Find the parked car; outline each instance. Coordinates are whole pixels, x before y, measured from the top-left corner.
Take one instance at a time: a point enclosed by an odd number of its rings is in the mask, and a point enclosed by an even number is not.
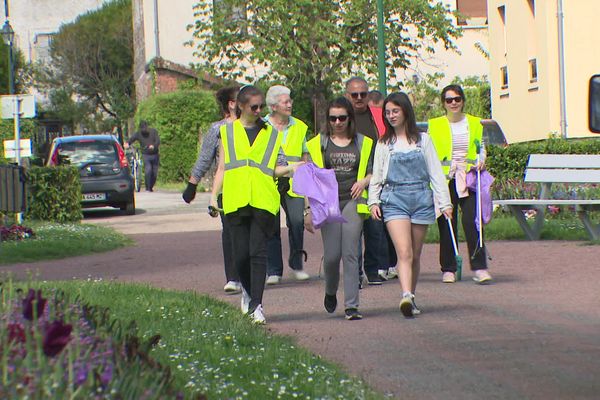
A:
[[[108,135],[85,135],[79,136],[58,137],[53,140],[50,150],[47,165],[52,166],[69,164],[79,168],[82,187],[82,207],[86,208],[108,206],[115,207],[125,211],[127,215],[135,215],[135,203],[133,178],[130,172],[127,158],[122,147],[115,137]]]
[[[487,145],[492,145],[507,146],[508,143],[504,134],[498,123],[494,120],[490,119],[482,119],[481,123],[483,126],[483,142]],[[417,127],[423,131],[427,131],[428,127],[428,121],[424,121],[422,122],[417,122]]]

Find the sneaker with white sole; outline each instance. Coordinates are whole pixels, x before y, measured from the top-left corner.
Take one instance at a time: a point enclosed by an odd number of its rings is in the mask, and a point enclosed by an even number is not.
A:
[[[382,281],[386,281],[388,280],[387,271],[389,270],[385,269],[378,269],[378,275],[381,279]]]
[[[454,272],[443,272],[442,278],[442,282],[445,283],[455,283],[456,281],[456,276]]]
[[[240,282],[236,281],[228,281],[224,287],[224,291],[229,294],[236,294],[241,292],[241,286]]]
[[[257,324],[262,325],[266,324],[266,319],[265,317],[263,308],[261,304],[259,304],[254,311],[250,315],[251,318],[253,323]]]
[[[477,283],[481,285],[485,285],[490,283],[492,280],[492,278],[488,271],[484,269],[480,269],[475,271],[475,275],[472,279]]]
[[[397,267],[390,267],[387,272],[387,279],[389,280],[398,278],[398,274]]]
[[[299,281],[304,281],[309,279],[310,277],[310,275],[303,270],[292,270],[292,272],[291,272],[295,279]]]
[[[405,318],[411,318],[414,316],[413,301],[412,296],[409,294],[405,294],[407,295],[404,295],[399,305],[401,312]]]
[[[276,285],[280,283],[281,283],[282,277],[278,275],[270,275],[267,277],[266,284],[269,285]]]
[[[415,297],[413,293],[411,300],[412,300],[413,314],[414,315],[420,315],[421,313],[421,311],[417,306],[415,302]]]
[[[246,292],[246,290],[242,288],[241,303],[241,310],[243,314],[247,314],[249,310],[249,306],[251,299],[250,295]]]

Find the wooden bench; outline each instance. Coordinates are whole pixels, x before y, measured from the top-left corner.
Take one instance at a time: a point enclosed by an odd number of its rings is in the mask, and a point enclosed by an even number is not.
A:
[[[600,199],[581,200],[577,199],[551,199],[551,184],[587,184],[600,183],[600,155],[569,155],[547,154],[531,154],[529,159],[525,175],[524,182],[541,184],[539,199],[517,199],[495,200],[493,204],[509,207],[529,240],[539,240],[543,225],[546,210],[549,205],[558,206],[564,205],[575,206],[577,213],[590,237],[594,240],[600,239],[600,224],[593,223],[589,217],[589,211],[600,210]],[[535,219],[532,225],[528,223],[523,210],[536,209]]]

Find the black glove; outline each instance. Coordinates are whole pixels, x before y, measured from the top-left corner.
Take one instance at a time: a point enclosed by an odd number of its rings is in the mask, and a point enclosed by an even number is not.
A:
[[[187,203],[189,204],[190,202],[194,200],[196,193],[197,188],[197,184],[194,184],[190,182],[188,182],[187,186],[182,195],[183,200]]]

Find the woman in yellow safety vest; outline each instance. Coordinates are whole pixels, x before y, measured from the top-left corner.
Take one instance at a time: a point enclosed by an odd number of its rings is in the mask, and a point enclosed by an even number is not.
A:
[[[210,203],[211,208],[218,209],[217,197],[222,190],[223,211],[230,226],[232,241],[234,263],[238,271],[242,288],[241,308],[243,313],[249,314],[255,323],[262,324],[266,322],[262,302],[266,276],[267,260],[267,240],[274,233],[277,221],[275,217],[279,210],[280,197],[274,177],[292,174],[299,164],[288,166],[281,147],[282,135],[275,129],[261,118],[261,112],[264,108],[264,95],[258,88],[248,85],[241,88],[237,97],[237,118],[234,122],[223,125],[220,130],[219,164],[215,175]]]
[[[485,245],[479,249],[479,233],[475,225],[476,209],[476,195],[466,187],[466,173],[472,168],[483,169],[485,165],[485,148],[482,138],[483,129],[480,118],[467,114],[463,112],[466,99],[462,87],[453,84],[445,87],[441,93],[441,100],[446,110],[446,115],[429,120],[428,131],[433,141],[444,172],[447,178],[453,206],[453,231],[457,232],[457,223],[458,205],[462,212],[462,224],[467,243],[471,268],[474,272],[474,280],[480,284],[488,284],[492,278],[487,269]],[[457,264],[449,228],[446,219],[441,217],[437,220],[440,237],[440,262],[442,273],[442,282],[447,283],[454,283],[456,279]]]
[[[373,140],[368,137],[356,132],[356,126],[352,104],[345,98],[341,97],[330,103],[327,112],[327,128],[325,133],[317,135],[306,144],[312,161],[319,167],[331,169],[335,171],[340,209],[347,223],[326,223],[321,228],[324,251],[323,265],[325,277],[325,291],[324,306],[329,313],[333,313],[337,306],[337,293],[340,275],[340,261],[343,262],[345,316],[347,320],[363,319],[358,309],[359,305],[359,243],[364,218],[368,217],[369,213],[366,203],[367,189],[371,177]],[[306,199],[305,226],[309,232],[314,232],[311,212]]]

